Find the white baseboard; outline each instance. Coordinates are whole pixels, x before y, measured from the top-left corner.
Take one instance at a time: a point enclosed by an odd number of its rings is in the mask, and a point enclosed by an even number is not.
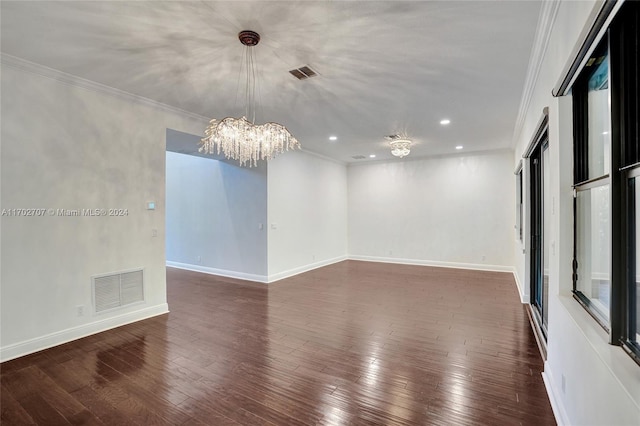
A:
[[[219,269],[203,266],[170,261],[166,261],[166,265],[171,267],[214,275],[221,276],[249,281],[264,283],[270,282],[265,275],[251,274],[241,272]]]
[[[345,255],[345,256],[341,256],[305,265],[271,275],[270,274],[268,278],[268,282],[271,283],[283,279],[305,272],[339,262],[350,259]]]
[[[352,260],[387,263],[442,267],[461,269],[501,272],[509,272],[513,273],[517,284],[519,284],[513,267],[509,266],[477,264],[411,259],[393,258],[369,256],[351,255],[345,255],[301,266],[277,273],[266,276],[219,269],[198,265],[189,264],[170,261],[166,261],[166,265],[170,267],[238,279],[263,283],[270,283],[290,277],[312,270],[346,260]]]
[[[520,282],[516,269],[514,268],[516,267],[512,268],[513,275],[517,286],[519,296],[522,304],[528,304],[529,302],[529,295],[525,292],[521,282]]]
[[[167,302],[159,305],[145,308],[113,317],[111,317],[67,329],[0,348],[0,362],[6,361],[36,352],[72,341],[114,328],[145,319],[164,314],[169,312]]]
[[[547,361],[545,361],[544,370],[542,376],[544,383],[556,421],[559,426],[570,425],[567,414],[561,399],[559,398],[560,392],[555,386],[550,373],[550,369]]]
[[[476,264],[427,260],[394,258],[370,256],[356,255],[349,255],[347,259],[354,260],[385,263],[390,263],[412,265],[430,266],[439,267],[488,271],[501,272],[513,272],[513,267],[511,266]]]
[[[351,255],[345,255],[305,265],[268,276],[231,271],[169,261],[165,262],[167,266],[215,275],[263,283],[270,283],[346,260],[354,260],[389,263],[430,266],[488,271],[507,272],[513,272],[513,268],[505,266],[406,259]],[[0,362],[3,362],[104,331],[141,320],[170,312],[167,305],[167,303],[108,318],[46,335],[0,348]]]

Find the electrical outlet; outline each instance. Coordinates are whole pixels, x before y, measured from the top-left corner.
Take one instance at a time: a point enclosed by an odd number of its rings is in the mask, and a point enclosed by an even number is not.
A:
[[[84,307],[83,305],[80,305],[76,306],[76,313],[77,317],[81,317],[84,316]]]
[[[561,389],[563,394],[565,393],[566,387],[566,379],[563,373],[561,376]]]

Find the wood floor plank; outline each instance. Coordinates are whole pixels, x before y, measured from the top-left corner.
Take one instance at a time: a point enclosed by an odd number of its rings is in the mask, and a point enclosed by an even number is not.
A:
[[[71,418],[84,411],[86,408],[74,398],[70,396],[68,392],[60,386],[39,368],[35,366],[31,366],[9,374],[5,382],[6,386],[10,391],[14,397],[20,401],[34,394],[38,394],[67,419]]]
[[[32,425],[37,423],[27,412],[13,396],[3,383],[0,389],[0,424],[13,425]]]
[[[555,425],[555,421],[541,376],[543,365],[525,309],[520,302],[512,274],[351,261],[345,261],[266,285],[167,268],[168,301],[171,313],[118,328],[1,364],[2,424],[179,425],[471,425]]]
[[[19,401],[22,406],[34,420],[35,424],[56,426],[61,425],[71,425],[71,423],[59,412],[53,407],[39,394],[35,393],[36,394],[28,394],[23,397]]]

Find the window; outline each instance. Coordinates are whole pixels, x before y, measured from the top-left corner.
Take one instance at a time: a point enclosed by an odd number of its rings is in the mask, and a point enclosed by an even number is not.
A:
[[[640,88],[640,2],[625,2],[601,40],[586,61],[572,87],[574,126],[574,238],[573,283],[574,296],[609,333],[611,344],[620,345],[640,364],[640,202]]]
[[[609,57],[608,38],[605,38],[587,61],[585,67],[574,86],[574,186],[576,190],[575,206],[574,291],[577,298],[602,325],[609,330],[610,306],[611,233],[610,208],[610,184],[609,173],[611,165],[610,154],[611,150],[610,137],[611,119],[609,81]]]
[[[522,166],[521,164],[516,172],[516,223],[515,227],[518,238],[522,243],[523,239],[523,177]]]
[[[606,328],[610,328],[611,258],[610,185],[609,173],[611,164],[610,158],[611,146],[610,142],[611,114],[609,103],[610,96],[609,85],[609,58],[608,37],[606,37],[587,61],[585,67],[573,86],[574,114],[574,166],[575,210],[574,225],[575,233],[573,269],[574,293],[576,297],[595,318]]]
[[[576,260],[575,291],[581,300],[604,325],[608,328],[610,312],[610,298],[611,238],[610,207],[609,202],[610,196],[609,185],[605,184],[577,192],[576,203],[576,246],[575,250]]]
[[[631,174],[633,176],[629,181],[629,192],[630,206],[633,213],[630,217],[630,235],[631,237],[629,255],[629,275],[628,279],[630,284],[628,288],[629,295],[628,299],[629,303],[628,310],[629,314],[628,319],[628,338],[626,343],[630,348],[632,352],[636,354],[640,353],[640,246],[640,169],[636,168]]]
[[[550,225],[549,221],[551,216],[549,158],[548,119],[546,113],[535,136],[529,160],[530,180],[530,224],[529,228],[530,256],[530,302],[534,319],[545,341],[547,337],[548,323],[549,256],[549,235]]]
[[[613,229],[613,259],[620,259],[612,265],[615,273],[612,292],[616,300],[612,301],[619,323],[612,329],[613,335],[611,340],[616,339],[635,360],[640,365],[640,349],[638,333],[640,328],[639,315],[640,311],[638,261],[640,254],[639,235],[640,221],[638,193],[640,170],[640,2],[626,2],[611,25],[612,87],[612,122],[615,126],[612,133],[612,166],[616,171],[612,185],[617,190],[612,197],[612,217],[617,219]]]

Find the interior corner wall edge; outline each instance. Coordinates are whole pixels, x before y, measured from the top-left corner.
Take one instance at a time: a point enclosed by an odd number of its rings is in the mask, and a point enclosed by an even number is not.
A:
[[[1,159],[1,204],[4,209],[45,209],[44,216],[2,216],[0,312],[2,352],[25,345],[34,350],[62,343],[71,336],[100,331],[105,323],[109,328],[148,317],[150,312],[166,312],[165,230],[165,135],[167,127],[197,134],[206,126],[206,121],[117,95],[77,85],[48,76],[2,64],[1,69],[2,154]],[[114,312],[97,315],[93,313],[91,277],[100,274],[129,270],[144,267],[145,303]],[[84,209],[123,209],[123,216],[69,216],[61,212]],[[156,202],[156,210],[146,210],[148,201]]]
[[[289,151],[269,161],[267,170],[268,250],[268,270],[269,282],[297,273],[303,270],[313,269],[315,265],[330,263],[335,259],[345,258],[347,253],[347,189],[346,166],[300,151]]]
[[[269,276],[267,282],[270,284],[280,280],[285,279],[291,277],[320,268],[331,265],[335,263],[341,262],[350,259],[345,255],[333,258],[325,259],[311,263],[306,264],[298,267],[280,272]]]
[[[545,52],[525,118],[522,132],[515,144],[515,154],[510,167],[514,170],[535,131],[544,107],[549,106],[549,157],[551,198],[554,209],[549,221],[549,238],[554,244],[549,257],[548,320],[548,355],[545,365],[545,383],[559,423],[564,424],[596,424],[637,425],[640,418],[640,368],[620,347],[608,345],[608,335],[572,297],[571,267],[573,248],[572,150],[572,103],[570,95],[554,99],[550,93],[562,72],[594,8],[600,7],[600,1],[587,1],[581,2],[561,1],[549,39],[549,47]],[[513,249],[517,273],[521,282],[525,283],[528,272],[523,244],[516,243]],[[524,211],[530,210],[527,186],[525,182]],[[525,243],[528,230],[525,220]]]

